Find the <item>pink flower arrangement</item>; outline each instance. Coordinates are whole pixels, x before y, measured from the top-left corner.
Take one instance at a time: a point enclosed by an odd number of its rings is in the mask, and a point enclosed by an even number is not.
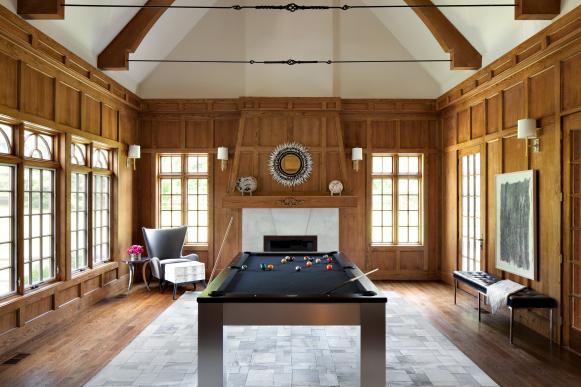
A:
[[[136,255],[134,256],[140,255],[144,253],[144,249],[143,246],[139,245],[133,245],[128,248],[127,253],[130,255]]]

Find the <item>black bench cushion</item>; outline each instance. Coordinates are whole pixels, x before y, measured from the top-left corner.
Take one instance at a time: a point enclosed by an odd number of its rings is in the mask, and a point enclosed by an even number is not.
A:
[[[501,280],[493,275],[483,272],[455,271],[453,274],[454,278],[469,285],[484,294],[488,293],[487,292],[487,287]]]
[[[553,308],[557,306],[556,300],[552,298],[527,287],[514,294],[510,295],[507,301],[507,306],[517,309],[520,308]],[[501,279],[485,272],[454,271],[453,275],[455,279],[465,283],[484,294],[487,294],[487,287],[501,280]]]
[[[557,304],[556,300],[546,295],[540,293],[530,288],[526,288],[514,294],[510,295],[507,301],[507,306],[517,309],[520,308],[555,308]]]

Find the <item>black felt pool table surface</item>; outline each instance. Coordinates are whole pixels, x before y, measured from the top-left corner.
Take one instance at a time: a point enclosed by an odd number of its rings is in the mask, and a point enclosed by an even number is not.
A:
[[[352,266],[344,266],[340,258],[336,254],[329,255],[332,259],[332,270],[326,270],[327,262],[324,258],[325,253],[307,253],[293,254],[283,253],[279,254],[248,254],[242,256],[237,265],[248,265],[245,271],[239,270],[221,290],[227,293],[239,293],[263,295],[273,294],[282,295],[308,295],[321,294],[354,277],[351,271]],[[337,294],[358,294],[365,290],[355,281],[333,291]],[[264,271],[260,269],[261,264],[272,264],[275,268],[271,271]],[[288,255],[295,256],[295,261],[284,264],[280,261]],[[313,259],[313,267],[306,267],[305,254]],[[318,265],[314,260],[318,258],[322,260]],[[297,266],[301,266],[301,271],[296,271]]]

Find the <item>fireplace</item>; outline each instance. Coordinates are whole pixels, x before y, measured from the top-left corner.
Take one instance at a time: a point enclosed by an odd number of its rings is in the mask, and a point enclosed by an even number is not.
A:
[[[264,235],[264,252],[317,252],[317,235],[303,236],[292,236]]]

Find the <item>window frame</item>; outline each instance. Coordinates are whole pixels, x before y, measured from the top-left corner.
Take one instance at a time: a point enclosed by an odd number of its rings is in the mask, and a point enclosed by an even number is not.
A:
[[[91,154],[87,161],[90,166],[89,181],[89,217],[88,221],[89,225],[88,234],[90,235],[88,239],[89,259],[89,268],[94,268],[112,261],[114,249],[113,242],[114,242],[113,235],[114,199],[116,194],[113,169],[114,165],[114,149],[105,147],[100,144],[90,143],[88,149],[88,154]],[[103,260],[95,261],[94,251],[95,251],[94,231],[95,227],[95,205],[94,201],[95,195],[94,186],[95,182],[95,178],[100,176],[108,178],[108,216],[108,256],[107,260]],[[108,152],[107,168],[102,168],[94,165],[94,158],[97,150],[104,150]]]
[[[393,247],[424,247],[425,243],[425,207],[424,203],[425,195],[424,191],[425,187],[424,175],[425,169],[425,158],[423,153],[389,152],[373,152],[370,157],[369,190],[368,198],[369,202],[369,243],[372,248]],[[392,221],[391,225],[392,229],[392,242],[373,242],[373,181],[377,179],[386,180],[391,180],[392,188],[391,196],[392,198]],[[399,242],[399,229],[400,195],[399,184],[401,180],[418,180],[418,242]],[[400,173],[399,168],[400,158],[407,157],[418,157],[418,173]],[[391,173],[373,171],[373,157],[392,157],[392,169]]]
[[[212,195],[211,188],[211,171],[213,167],[211,154],[202,152],[190,152],[188,153],[158,153],[156,159],[156,223],[157,227],[161,228],[161,218],[162,214],[161,203],[161,181],[164,179],[180,179],[181,189],[181,199],[180,216],[181,222],[180,226],[185,226],[189,229],[190,227],[187,220],[188,214],[188,181],[191,179],[205,179],[207,183],[207,225],[205,226],[207,230],[207,242],[188,242],[187,234],[184,244],[186,246],[202,250],[207,249],[211,242],[211,215],[212,207],[210,204]],[[203,156],[207,158],[207,171],[204,173],[197,172],[193,173],[188,172],[188,158],[191,156]],[[180,157],[180,172],[162,173],[162,157]]]

